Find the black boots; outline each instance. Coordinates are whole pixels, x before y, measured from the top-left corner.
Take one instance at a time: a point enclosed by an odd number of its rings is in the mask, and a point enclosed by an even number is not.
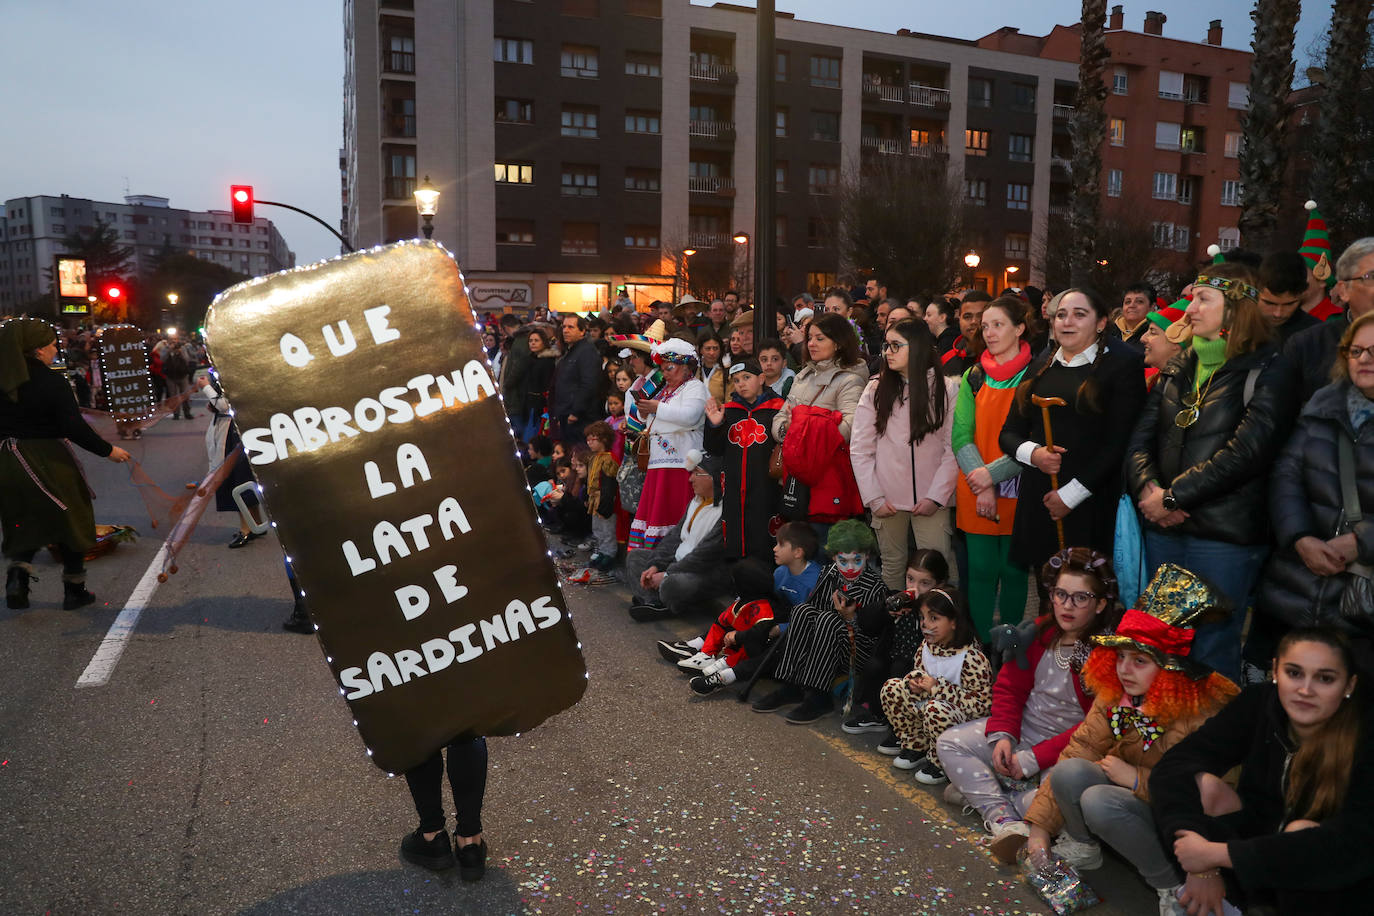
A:
[[[25,609],[29,607],[29,585],[33,570],[33,565],[23,562],[12,562],[8,569],[6,587],[6,604],[9,609]]]
[[[96,602],[96,597],[85,588],[85,576],[84,572],[77,574],[64,573],[63,578],[64,591],[63,610],[73,610]]]
[[[310,634],[314,633],[314,627],[307,613],[304,601],[298,597],[295,602],[291,616],[282,624],[282,628],[290,632],[305,634]]]

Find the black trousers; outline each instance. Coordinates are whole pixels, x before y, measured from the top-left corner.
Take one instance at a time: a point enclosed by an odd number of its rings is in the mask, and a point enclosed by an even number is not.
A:
[[[470,837],[482,832],[481,814],[487,775],[488,754],[485,738],[455,741],[447,746],[447,772],[456,810],[457,836]],[[446,821],[442,797],[442,781],[445,765],[440,751],[436,751],[429,759],[406,773],[405,777],[420,820],[419,829],[425,833],[445,830]]]
[[[79,576],[85,573],[84,560],[85,552],[58,544],[58,549],[62,559],[65,574],[72,577]],[[31,564],[37,554],[38,550],[21,551],[9,559]]]

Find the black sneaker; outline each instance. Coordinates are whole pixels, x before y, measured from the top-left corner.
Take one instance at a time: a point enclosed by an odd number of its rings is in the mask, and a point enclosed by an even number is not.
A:
[[[477,843],[464,846],[457,846],[456,857],[461,879],[466,882],[473,882],[481,880],[484,875],[486,858],[488,852],[486,843],[484,839]]]
[[[927,759],[926,755],[916,750],[901,748],[891,763],[896,768],[904,770],[914,770],[921,766]]]
[[[774,712],[783,707],[800,702],[805,698],[805,689],[799,686],[785,683],[782,687],[754,701],[751,707],[754,712],[763,713],[769,713]]]
[[[695,654],[696,650],[688,645],[685,641],[658,641],[656,645],[661,656],[664,660],[676,663]]]
[[[417,829],[403,838],[400,848],[400,855],[403,860],[434,871],[441,871],[454,866],[454,857],[451,842],[446,831],[442,830],[431,840],[426,840],[421,830]]]
[[[877,747],[878,752],[887,756],[898,756],[902,749],[900,743],[893,730],[889,728],[886,735],[880,742]]]
[[[835,707],[829,691],[814,691],[798,706],[785,716],[785,720],[790,724],[808,724],[816,721],[831,713]]]
[[[947,781],[947,776],[941,767],[928,758],[917,768],[914,775],[916,780],[926,785],[938,785]]]
[[[842,731],[849,734],[860,734],[872,732],[888,732],[888,723],[880,717],[866,710],[854,714],[842,724]]]
[[[728,685],[720,672],[714,672],[706,675],[698,675],[689,679],[689,686],[696,695],[707,696]]]
[[[636,622],[642,623],[663,620],[672,617],[673,613],[664,605],[660,603],[634,604],[629,610],[629,616]]]

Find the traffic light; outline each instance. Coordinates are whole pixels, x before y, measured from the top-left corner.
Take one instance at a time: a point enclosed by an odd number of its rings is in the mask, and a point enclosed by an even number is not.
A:
[[[252,186],[242,185],[234,185],[230,187],[231,206],[234,223],[245,224],[252,224],[254,220],[254,199]]]
[[[117,284],[109,284],[104,291],[106,300],[113,303],[118,301],[123,297],[124,293],[123,288]]]

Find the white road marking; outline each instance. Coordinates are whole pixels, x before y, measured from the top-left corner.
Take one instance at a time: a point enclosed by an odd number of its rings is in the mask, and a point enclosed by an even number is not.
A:
[[[168,547],[165,540],[160,546],[152,561],[121,611],[111,626],[90,662],[75,684],[77,688],[103,686],[108,682],[132,635],[141,614],[159,583],[158,576],[162,571]]]

